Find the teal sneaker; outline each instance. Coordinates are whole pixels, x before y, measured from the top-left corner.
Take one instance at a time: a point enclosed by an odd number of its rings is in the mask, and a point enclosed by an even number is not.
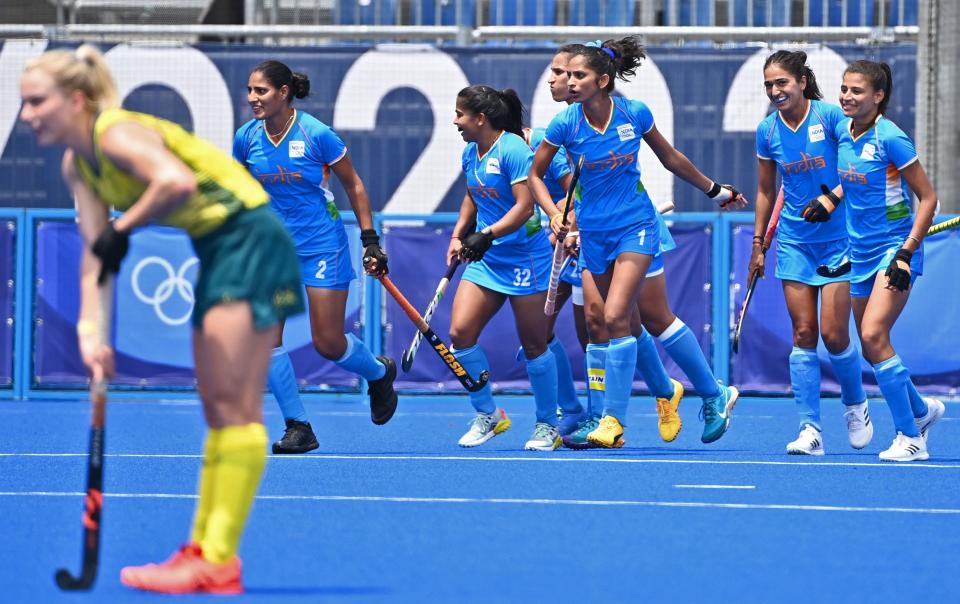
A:
[[[738,390],[732,386],[725,386],[721,385],[721,392],[716,396],[705,399],[701,408],[700,416],[704,423],[704,429],[701,439],[703,443],[711,443],[721,438],[728,428],[732,411],[737,401],[739,394]]]
[[[599,424],[599,418],[588,416],[586,420],[582,423],[576,431],[561,438],[565,447],[573,449],[588,449],[597,448],[597,445],[587,440],[587,435],[598,428]]]
[[[575,432],[588,417],[587,413],[581,410],[580,412],[568,414],[560,412],[559,416],[558,429],[561,437],[569,435]]]

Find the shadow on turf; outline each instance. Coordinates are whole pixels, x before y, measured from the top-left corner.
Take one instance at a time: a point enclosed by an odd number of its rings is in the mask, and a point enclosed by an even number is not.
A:
[[[313,595],[336,596],[386,595],[392,592],[389,588],[382,587],[324,586],[311,587],[307,586],[299,587],[276,587],[266,586],[252,587],[244,586],[244,593],[248,595],[300,596]]]

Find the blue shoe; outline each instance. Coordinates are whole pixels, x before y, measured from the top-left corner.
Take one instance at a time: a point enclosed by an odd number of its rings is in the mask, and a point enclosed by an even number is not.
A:
[[[587,440],[587,435],[599,427],[599,418],[588,416],[575,432],[561,438],[565,447],[573,449],[589,449],[598,447],[594,444]]]
[[[575,432],[588,417],[585,411],[573,414],[562,414],[558,423],[558,430],[561,437],[569,435]]]
[[[700,415],[705,424],[701,439],[703,443],[711,443],[721,438],[728,428],[732,411],[740,394],[734,386],[721,386],[721,391],[719,395],[705,399],[702,406]]]

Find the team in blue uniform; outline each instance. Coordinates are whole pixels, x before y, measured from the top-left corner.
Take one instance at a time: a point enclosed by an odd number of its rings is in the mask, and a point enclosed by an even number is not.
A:
[[[531,450],[554,450],[561,444],[556,413],[558,381],[556,356],[548,343],[547,321],[543,311],[552,258],[552,248],[538,220],[530,221],[537,215],[526,181],[533,153],[523,137],[522,122],[523,106],[513,90],[498,91],[487,86],[471,86],[460,91],[457,98],[455,124],[467,144],[462,157],[462,166],[467,182],[467,190],[448,250],[448,263],[457,256],[469,261],[454,299],[450,334],[455,356],[471,375],[478,375],[490,366],[477,341],[481,330],[508,299],[512,307],[536,404],[536,426],[524,448]],[[503,410],[496,408],[489,385],[469,395],[477,415],[458,443],[465,447],[477,446],[510,428],[510,421]],[[565,415],[579,416],[583,411],[575,396],[572,401],[560,401]]]
[[[247,97],[255,117],[236,132],[233,153],[270,194],[270,206],[282,220],[294,240],[307,293],[314,346],[321,355],[367,380],[371,399],[371,419],[376,424],[387,423],[398,405],[393,387],[396,371],[395,362],[387,356],[375,357],[362,340],[344,332],[344,316],[349,284],[356,277],[351,264],[346,232],[329,188],[329,174],[332,169],[347,192],[361,229],[365,268],[371,275],[386,274],[387,260],[374,229],[367,193],[348,156],[346,146],[333,130],[312,116],[292,107],[293,98],[304,98],[309,92],[309,79],[303,74],[294,74],[284,63],[268,60],[256,66],[250,74]],[[279,404],[287,427],[284,437],[273,445],[273,453],[301,453],[317,448],[318,444],[299,396],[298,386],[289,356],[280,340],[274,350],[267,382]]]
[[[806,64],[806,54],[801,51],[778,51],[767,58],[764,67],[764,88],[775,109],[757,127],[758,187],[755,232],[750,270],[764,270],[763,235],[772,213],[778,174],[782,183],[783,203],[777,230],[776,278],[781,279],[793,329],[793,349],[789,357],[791,382],[800,418],[800,436],[786,446],[789,454],[824,455],[820,412],[821,369],[817,351],[818,331],[822,337],[841,387],[850,444],[860,450],[872,439],[873,425],[869,419],[866,396],[862,386],[859,349],[849,338],[850,294],[850,259],[845,220],[845,204],[833,201],[839,178],[837,174],[837,124],[845,119],[839,106],[824,102],[813,72]]]
[[[651,113],[644,103],[611,96],[614,78],[633,75],[644,53],[634,37],[576,49],[567,65],[568,83],[574,103],[558,115],[548,126],[544,144],[538,149],[531,174],[531,185],[543,207],[546,189],[541,180],[558,147],[564,147],[572,160],[585,156],[575,220],[580,233],[585,299],[599,299],[608,335],[604,366],[606,392],[604,416],[597,428],[588,434],[588,440],[602,447],[622,447],[623,423],[637,357],[637,338],[631,334],[630,318],[637,303],[643,279],[660,247],[660,229],[656,212],[642,184],[637,158],[641,137],[659,151],[672,150],[670,165],[675,174],[696,185],[720,202],[743,200],[732,187],[720,186],[703,176],[685,157],[670,146],[656,130]],[[737,391],[712,384],[718,393],[705,402],[705,443],[718,439],[725,431]],[[668,380],[670,391],[677,393],[674,385]]]
[[[936,194],[921,165],[912,141],[903,131],[883,115],[892,93],[892,75],[886,63],[855,61],[845,70],[840,97],[841,106],[846,117],[837,127],[838,147],[838,172],[846,207],[846,223],[851,247],[853,308],[865,357],[873,366],[877,382],[892,413],[897,434],[891,446],[880,454],[880,459],[888,461],[928,460],[927,432],[944,414],[944,405],[939,400],[921,397],[890,341],[890,331],[907,303],[912,283],[922,271],[922,241],[933,219],[937,203]],[[917,195],[919,201],[916,217],[912,213],[910,191]]]

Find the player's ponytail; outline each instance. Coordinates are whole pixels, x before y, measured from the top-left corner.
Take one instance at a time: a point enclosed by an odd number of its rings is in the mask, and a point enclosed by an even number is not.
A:
[[[298,72],[293,72],[291,80],[291,90],[292,94],[295,98],[300,99],[307,97],[310,91],[310,84],[309,77],[305,74]]]
[[[881,115],[885,112],[892,95],[893,82],[892,81],[892,72],[890,66],[886,63],[863,60],[858,60],[851,63],[846,69],[844,73],[856,73],[862,75],[869,80],[874,90],[883,90],[884,96],[878,105],[878,111]]]
[[[524,107],[516,91],[508,88],[499,92],[500,97],[507,109],[503,123],[503,130],[517,135],[523,138],[523,121]]]
[[[879,65],[885,76],[885,85],[883,89],[885,93],[884,97],[879,106],[879,110],[881,114],[884,114],[892,96],[893,86],[892,68],[885,62],[881,62]]]
[[[462,89],[458,94],[458,101],[474,115],[484,114],[494,128],[513,133],[523,138],[523,130],[522,130],[524,107],[516,92],[510,88],[500,91],[487,85],[474,85]]]
[[[95,114],[107,109],[118,107],[120,103],[116,85],[103,56],[97,47],[84,43],[75,50],[58,49],[46,52],[27,63],[26,70],[43,69],[52,76],[58,88],[67,93],[78,91],[82,92],[85,98],[86,109],[91,113]]]
[[[605,74],[609,76],[609,81],[604,89],[608,94],[615,89],[615,79],[627,81],[634,76],[642,61],[646,56],[645,51],[637,36],[628,36],[622,39],[591,42],[574,51],[575,55],[583,56],[589,68],[601,76]]]
[[[763,67],[764,70],[771,65],[778,65],[794,77],[799,82],[802,78],[806,77],[806,86],[803,92],[803,96],[808,99],[814,100],[824,98],[820,90],[813,71],[806,63],[807,59],[807,54],[802,51],[795,51],[779,50],[767,57]]]

